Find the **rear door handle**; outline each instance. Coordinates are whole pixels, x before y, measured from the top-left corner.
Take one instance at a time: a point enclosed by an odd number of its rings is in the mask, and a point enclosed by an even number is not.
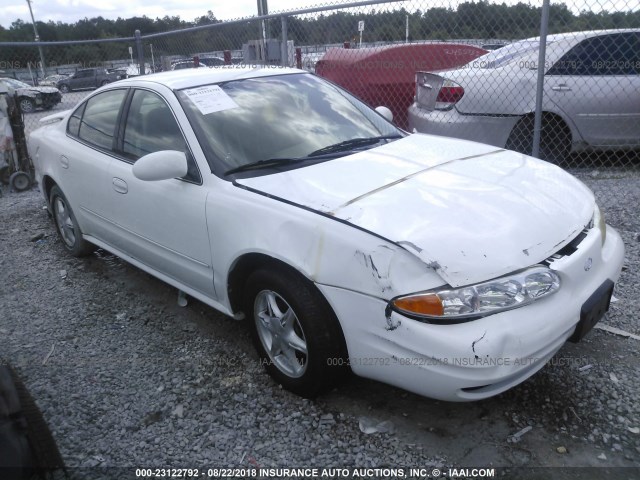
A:
[[[559,85],[551,87],[552,90],[557,91],[570,91],[572,90],[568,85],[564,84],[559,84]]]
[[[62,167],[63,168],[68,169],[69,167],[69,161],[67,157],[63,155],[61,155],[59,160]]]
[[[126,194],[128,191],[128,186],[126,182],[124,180],[117,177],[113,177],[112,184],[115,191],[121,194]]]

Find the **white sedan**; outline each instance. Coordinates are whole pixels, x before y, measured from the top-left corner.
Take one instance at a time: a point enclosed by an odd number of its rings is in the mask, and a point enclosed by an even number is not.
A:
[[[163,73],[119,81],[95,91],[74,109],[47,119],[56,122],[34,131],[28,141],[42,192],[51,210],[64,248],[78,257],[100,246],[235,319],[247,319],[262,363],[275,380],[291,391],[310,398],[332,386],[349,371],[431,397],[457,401],[482,399],[507,390],[537,372],[567,340],[579,341],[605,313],[623,261],[623,244],[617,232],[606,224],[591,192],[581,182],[555,166],[502,148],[428,135],[407,135],[347,92],[307,72],[290,69],[213,68]]]
[[[640,35],[640,29],[578,32],[552,35],[547,38],[542,113],[542,132],[539,157],[551,161],[562,161],[571,151],[598,150],[627,150],[640,148]],[[539,38],[533,38],[514,43],[489,53],[456,70],[434,73],[418,72],[415,101],[409,110],[410,130],[478,141],[531,154],[533,136],[539,45]]]

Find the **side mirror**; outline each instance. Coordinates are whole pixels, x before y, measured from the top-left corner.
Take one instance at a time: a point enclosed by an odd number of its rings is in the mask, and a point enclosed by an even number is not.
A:
[[[148,154],[138,159],[133,165],[132,170],[135,177],[144,181],[154,181],[171,179],[185,176],[188,170],[187,159],[185,153],[173,150],[165,150]]]
[[[393,115],[390,109],[384,106],[379,106],[375,108],[376,113],[377,112],[387,120],[390,122],[394,121],[393,120]]]

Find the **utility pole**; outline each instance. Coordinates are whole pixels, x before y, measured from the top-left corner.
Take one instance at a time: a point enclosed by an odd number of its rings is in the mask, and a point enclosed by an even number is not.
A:
[[[40,41],[39,33],[38,35],[36,24],[33,13],[31,5],[31,0],[26,0],[29,8],[31,18],[34,31],[35,39],[36,43]],[[42,49],[40,45],[38,45],[39,54],[41,63],[41,69],[42,77],[45,78],[45,64],[44,57]]]
[[[409,16],[407,13],[406,17],[405,34],[405,43],[408,43],[409,41]]]
[[[260,37],[262,41],[263,61],[266,65],[268,63],[267,40],[270,36],[269,26],[268,22],[263,19],[260,22]],[[268,0],[257,0],[258,15],[259,17],[263,16],[268,15]]]

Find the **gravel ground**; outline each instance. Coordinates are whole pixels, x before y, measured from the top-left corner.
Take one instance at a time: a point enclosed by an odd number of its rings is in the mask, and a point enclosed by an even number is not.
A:
[[[187,308],[178,308],[176,290],[102,251],[82,260],[65,255],[37,189],[20,194],[5,192],[0,204],[0,355],[13,364],[43,412],[73,478],[97,478],[95,467],[119,467],[116,477],[133,476],[135,468],[292,467],[497,467],[498,475],[511,477],[515,468],[519,478],[574,478],[575,470],[561,468],[537,470],[532,467],[593,467],[582,478],[611,478],[611,467],[624,467],[621,478],[640,478],[640,364],[637,340],[594,329],[579,345],[567,344],[547,367],[523,384],[495,398],[470,404],[452,404],[424,398],[358,377],[314,401],[303,400],[279,388],[262,371],[243,323],[232,321],[193,299]],[[640,174],[586,171],[576,173],[597,192],[609,223],[620,230],[627,248],[625,267],[615,293],[617,299],[603,323],[640,335],[637,315],[640,292],[640,217]],[[367,435],[361,429],[367,425],[377,425],[381,431]]]

